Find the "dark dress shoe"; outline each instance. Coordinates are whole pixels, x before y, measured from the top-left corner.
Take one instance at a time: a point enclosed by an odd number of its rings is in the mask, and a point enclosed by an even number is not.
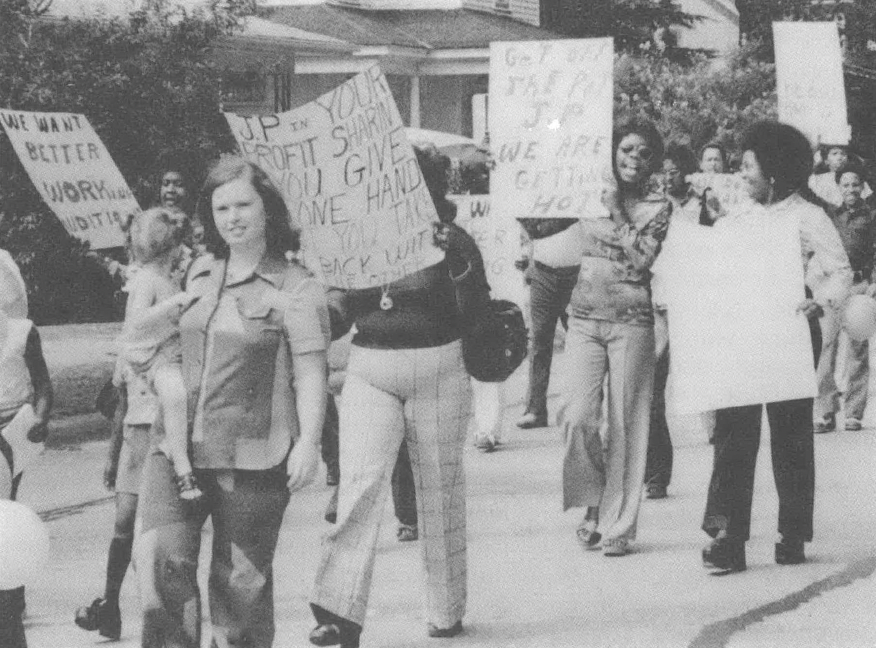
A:
[[[660,484],[655,483],[647,484],[646,491],[646,499],[665,499],[668,495],[667,490],[667,486]]]
[[[746,571],[745,545],[744,541],[724,537],[715,539],[702,550],[702,557],[704,566],[712,570],[717,575]]]
[[[463,629],[461,619],[448,628],[439,628],[430,622],[428,625],[428,636],[434,638],[451,638],[460,634]]]
[[[775,562],[780,565],[792,565],[804,563],[806,560],[803,540],[783,537],[781,541],[775,544]]]
[[[97,630],[100,635],[109,639],[118,640],[121,635],[121,619],[118,605],[112,605],[103,598],[97,598],[89,606],[80,608],[76,612],[74,620],[77,626],[88,631]]]
[[[319,646],[334,646],[338,645],[342,648],[359,648],[359,644],[362,626],[329,611],[311,602],[311,609],[318,624],[309,635],[309,639],[312,644]]]
[[[309,639],[312,644],[319,646],[334,646],[338,645],[342,648],[359,648],[359,633],[351,630],[345,632],[339,625],[332,623],[318,625],[310,634]]]
[[[88,631],[92,631],[96,630],[98,626],[97,617],[97,609],[104,599],[98,598],[93,601],[89,606],[81,607],[76,610],[74,620],[75,624],[82,629]]]
[[[337,519],[338,499],[338,487],[335,487],[326,508],[324,519],[331,524],[335,524]]]

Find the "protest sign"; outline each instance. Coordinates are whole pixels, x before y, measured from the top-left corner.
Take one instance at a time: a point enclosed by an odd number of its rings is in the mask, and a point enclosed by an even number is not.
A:
[[[491,208],[491,197],[487,195],[452,195],[447,197],[457,204],[457,215],[454,222],[464,228],[476,242],[483,257],[487,278],[493,298],[510,300],[519,306],[527,300],[527,292],[522,272],[515,267],[513,263],[522,257],[521,228],[517,221],[502,216]]]
[[[307,105],[284,113],[255,116],[225,115],[243,156],[263,168],[282,191],[293,219],[302,229],[304,259],[314,271],[321,272],[326,283],[333,286],[358,289],[384,285],[440,261],[444,253],[433,245],[432,223],[437,221],[437,214],[414,153],[405,136],[403,124],[384,75],[375,65]]]
[[[490,141],[497,167],[491,172],[490,190],[496,210],[510,218],[596,217],[607,215],[601,200],[605,174],[611,173],[613,66],[613,41],[609,38],[534,42],[493,42],[490,49],[489,109]]]
[[[773,22],[779,120],[799,128],[809,138],[812,144],[848,144],[850,138],[840,43],[836,21],[824,22]]]
[[[697,194],[702,195],[703,191],[708,189],[718,201],[722,212],[731,214],[740,209],[746,209],[752,201],[745,182],[740,174],[698,173],[688,175],[687,180]]]
[[[58,217],[70,234],[89,243],[92,249],[101,249],[123,245],[124,241],[121,226],[129,214],[139,211],[139,207],[129,187],[101,141],[84,115],[64,113],[47,113],[0,110],[0,120],[12,145],[34,185],[46,203]]]
[[[742,222],[703,227],[680,220],[673,222],[661,268],[668,311],[673,387],[667,399],[668,409],[677,414],[687,414],[723,408],[811,397],[816,393],[811,341],[806,318],[796,310],[804,298],[804,283],[799,234],[799,217],[787,213],[774,218],[745,218]]]

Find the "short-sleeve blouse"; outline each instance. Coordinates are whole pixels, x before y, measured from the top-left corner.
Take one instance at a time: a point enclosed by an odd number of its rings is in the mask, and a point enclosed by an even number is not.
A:
[[[324,288],[301,266],[282,257],[267,254],[247,277],[232,280],[226,276],[226,263],[208,256],[198,260],[190,269],[187,289],[200,297],[180,319],[183,354],[183,372],[188,394],[189,421],[192,427],[193,463],[196,468],[263,470],[280,466],[298,435],[298,421],[293,384],[292,356],[326,351],[329,344],[329,320]],[[265,299],[269,289],[281,290],[287,297],[282,312]]]

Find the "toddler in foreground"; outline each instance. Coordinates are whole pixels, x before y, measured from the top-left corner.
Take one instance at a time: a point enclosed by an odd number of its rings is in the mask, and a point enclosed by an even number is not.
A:
[[[178,327],[179,317],[195,298],[181,290],[176,266],[180,260],[185,226],[173,210],[157,207],[133,215],[129,220],[128,234],[132,260],[141,267],[130,282],[122,340],[122,356],[136,374],[144,372],[161,405],[165,437],[158,447],[173,464],[180,496],[184,500],[197,500],[202,494],[194,477],[188,451],[187,395],[181,369],[181,348]]]

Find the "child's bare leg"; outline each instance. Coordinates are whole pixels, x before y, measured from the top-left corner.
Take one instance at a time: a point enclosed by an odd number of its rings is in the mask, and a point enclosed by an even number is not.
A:
[[[192,467],[188,454],[187,394],[180,367],[174,364],[169,363],[156,369],[153,384],[162,407],[165,431],[165,438],[160,447],[172,463],[177,477],[183,478],[192,474]],[[181,485],[181,496],[187,499],[194,499],[202,494],[193,483],[187,488]]]

